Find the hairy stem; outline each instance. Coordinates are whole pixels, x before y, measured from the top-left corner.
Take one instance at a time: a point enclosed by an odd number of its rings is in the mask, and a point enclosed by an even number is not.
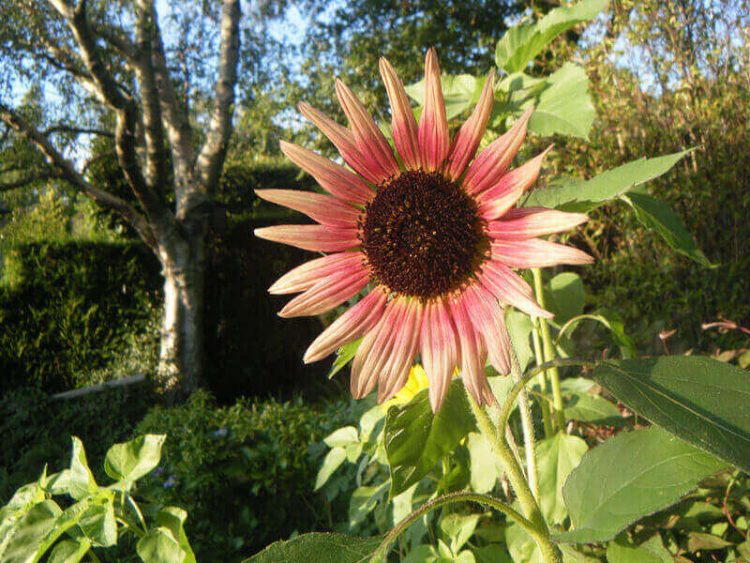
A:
[[[515,521],[536,541],[541,550],[545,563],[557,563],[561,561],[560,552],[550,539],[546,527],[542,530],[500,500],[490,496],[467,492],[457,492],[442,496],[427,502],[415,510],[395,526],[385,537],[371,557],[370,562],[374,563],[384,560],[393,544],[408,527],[425,514],[443,505],[458,502],[473,502],[496,509]]]
[[[566,422],[560,384],[559,371],[556,366],[549,369],[553,398],[553,405],[558,429],[564,429]],[[546,319],[539,317],[539,324],[543,346],[543,354],[545,362],[551,362],[556,358],[555,347],[550,333],[549,326]],[[546,308],[542,282],[542,278],[541,269],[532,269],[534,284],[535,295],[538,302],[541,307]]]

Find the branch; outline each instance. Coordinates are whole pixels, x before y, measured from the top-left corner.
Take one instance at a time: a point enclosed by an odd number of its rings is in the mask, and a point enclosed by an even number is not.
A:
[[[138,0],[136,7],[136,56],[133,62],[142,97],[142,101],[146,152],[146,177],[150,186],[160,190],[166,185],[168,176],[166,166],[168,159],[163,132],[160,102],[155,77],[152,59],[152,31],[156,18],[152,0]]]
[[[234,91],[237,80],[237,70],[239,55],[239,22],[241,13],[239,0],[224,0],[222,9],[220,29],[221,37],[221,45],[219,61],[219,74],[214,91],[214,101],[207,139],[199,155],[197,164],[203,190],[212,191],[217,183],[226,152],[231,131],[231,122],[234,100]]]
[[[114,138],[114,134],[110,131],[94,128],[76,127],[63,124],[57,124],[46,129],[41,133],[45,136],[48,136],[53,133],[64,133],[97,135],[110,138]]]
[[[85,179],[74,167],[52,144],[48,139],[13,110],[0,102],[0,119],[20,135],[35,145],[51,165],[55,168],[57,177],[66,181],[104,207],[112,209],[118,213],[130,223],[147,245],[153,248],[155,244],[155,239],[153,231],[146,218],[126,201],[108,192],[98,189]]]

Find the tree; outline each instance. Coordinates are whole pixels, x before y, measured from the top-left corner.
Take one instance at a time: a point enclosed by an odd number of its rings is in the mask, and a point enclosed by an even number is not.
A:
[[[49,178],[66,182],[102,206],[118,213],[151,249],[161,263],[164,279],[164,307],[158,380],[164,390],[180,394],[196,388],[203,368],[202,320],[204,303],[205,238],[231,131],[240,53],[240,0],[222,0],[215,43],[218,48],[217,76],[210,95],[192,95],[193,84],[207,78],[189,71],[184,48],[176,48],[176,60],[170,61],[153,0],[136,0],[132,3],[55,0],[10,0],[0,5],[0,56],[7,73],[0,83],[0,119],[13,133],[33,146],[45,158],[45,164],[29,170],[11,170],[6,174],[0,173],[0,192]],[[80,138],[113,138],[116,158],[134,198],[124,198],[102,185],[95,185],[88,177],[80,153],[70,152],[71,142]],[[24,79],[45,82],[52,96],[62,101],[65,119],[42,127],[43,120],[29,118],[26,108],[19,106],[14,90]],[[199,46],[205,48],[215,42],[203,36]],[[207,53],[198,51],[204,65]],[[212,10],[211,3],[204,3],[203,10]]]

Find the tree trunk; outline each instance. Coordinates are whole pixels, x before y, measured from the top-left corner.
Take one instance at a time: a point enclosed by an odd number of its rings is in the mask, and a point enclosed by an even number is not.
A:
[[[159,257],[164,278],[164,306],[161,327],[160,357],[157,372],[157,383],[161,391],[175,400],[182,399],[197,388],[201,379],[204,365],[203,313],[204,309],[205,238],[202,232],[182,236],[174,234],[159,244]]]

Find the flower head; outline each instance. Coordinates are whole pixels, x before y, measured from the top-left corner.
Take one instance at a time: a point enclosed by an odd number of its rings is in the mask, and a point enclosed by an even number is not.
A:
[[[379,402],[392,398],[406,383],[415,358],[419,355],[428,379],[431,404],[435,411],[441,407],[456,367],[468,391],[480,405],[494,400],[483,370],[488,360],[499,373],[509,373],[509,339],[502,309],[509,304],[531,315],[552,317],[536,303],[531,288],[513,269],[589,263],[591,258],[579,250],[535,237],[566,231],[587,220],[586,215],[539,208],[515,208],[516,203],[537,178],[546,151],[515,169],[508,170],[524,139],[531,108],[507,132],[476,154],[492,109],[494,74],[488,75],[479,102],[469,118],[451,139],[445,111],[436,52],[429,50],[425,61],[425,104],[417,124],[403,86],[389,62],[381,58],[380,69],[392,108],[393,149],[358,98],[339,80],[335,92],[351,125],[347,129],[305,103],[299,109],[334,143],[349,169],[302,147],[282,142],[282,152],[319,182],[330,195],[290,190],[257,190],[259,197],[304,213],[316,221],[317,225],[282,225],[255,230],[259,237],[327,254],[295,268],[274,283],[269,291],[275,294],[300,293],[279,312],[282,317],[323,314],[354,297],[369,285],[369,292],[328,327],[308,348],[304,362],[318,361],[348,342],[362,338],[351,367],[351,389],[354,396],[361,399],[377,387]]]

